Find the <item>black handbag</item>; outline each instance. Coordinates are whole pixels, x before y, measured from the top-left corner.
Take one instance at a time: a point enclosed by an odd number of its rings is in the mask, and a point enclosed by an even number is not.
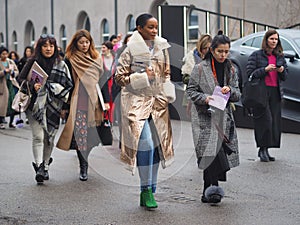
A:
[[[267,92],[265,83],[263,79],[257,78],[256,78],[251,75],[245,83],[243,89],[241,99],[243,106],[247,108],[265,108],[267,104]]]
[[[104,118],[104,119],[101,124],[101,125],[96,127],[97,129],[98,134],[100,138],[102,145],[112,145],[113,141],[113,137],[111,124],[108,118]]]

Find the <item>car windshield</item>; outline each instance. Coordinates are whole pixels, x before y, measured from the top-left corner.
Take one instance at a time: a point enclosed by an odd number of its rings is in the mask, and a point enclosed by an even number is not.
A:
[[[298,48],[300,48],[300,38],[295,38],[294,40],[297,45]]]

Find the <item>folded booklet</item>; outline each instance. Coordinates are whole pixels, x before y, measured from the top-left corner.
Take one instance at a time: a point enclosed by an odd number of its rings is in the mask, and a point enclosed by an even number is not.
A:
[[[226,106],[230,96],[230,92],[223,94],[221,91],[222,88],[220,86],[216,86],[212,95],[213,100],[212,98],[209,102],[209,105],[217,108],[221,110],[224,110]]]

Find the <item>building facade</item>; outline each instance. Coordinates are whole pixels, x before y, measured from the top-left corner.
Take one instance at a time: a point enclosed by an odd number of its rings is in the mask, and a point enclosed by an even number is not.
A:
[[[0,45],[5,46],[20,53],[29,45],[33,45],[42,33],[49,33],[54,34],[60,46],[64,49],[72,36],[78,29],[86,29],[90,31],[98,47],[113,34],[121,33],[124,35],[132,31],[135,26],[135,18],[140,14],[146,12],[150,13],[157,17],[158,15],[158,6],[166,4],[170,6],[177,5],[183,5],[187,6],[187,21],[189,29],[195,30],[194,34],[191,33],[189,41],[197,39],[198,34],[206,32],[203,22],[202,16],[195,16],[191,9],[194,7],[201,9],[233,16],[238,18],[250,20],[278,27],[284,27],[295,24],[300,22],[300,17],[298,13],[300,4],[298,0],[288,0],[283,3],[279,0],[268,0],[264,1],[254,0],[188,0],[186,1],[178,0],[88,0],[84,1],[80,0],[14,0],[0,0]],[[216,29],[210,29],[211,34],[221,26],[215,22],[211,26]],[[176,24],[169,24],[175,28],[176,30]]]

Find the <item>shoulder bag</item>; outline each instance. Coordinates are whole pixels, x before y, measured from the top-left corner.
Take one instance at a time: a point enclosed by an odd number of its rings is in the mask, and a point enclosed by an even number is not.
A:
[[[267,103],[267,93],[266,86],[264,80],[265,79],[256,78],[251,75],[245,83],[243,89],[241,99],[243,106],[247,108],[265,108]]]
[[[30,103],[31,98],[31,94],[29,86],[27,81],[25,79],[21,84],[18,91],[15,96],[12,102],[12,109],[16,111],[17,112],[25,112],[28,107]],[[26,82],[26,89],[24,90],[23,86]]]

